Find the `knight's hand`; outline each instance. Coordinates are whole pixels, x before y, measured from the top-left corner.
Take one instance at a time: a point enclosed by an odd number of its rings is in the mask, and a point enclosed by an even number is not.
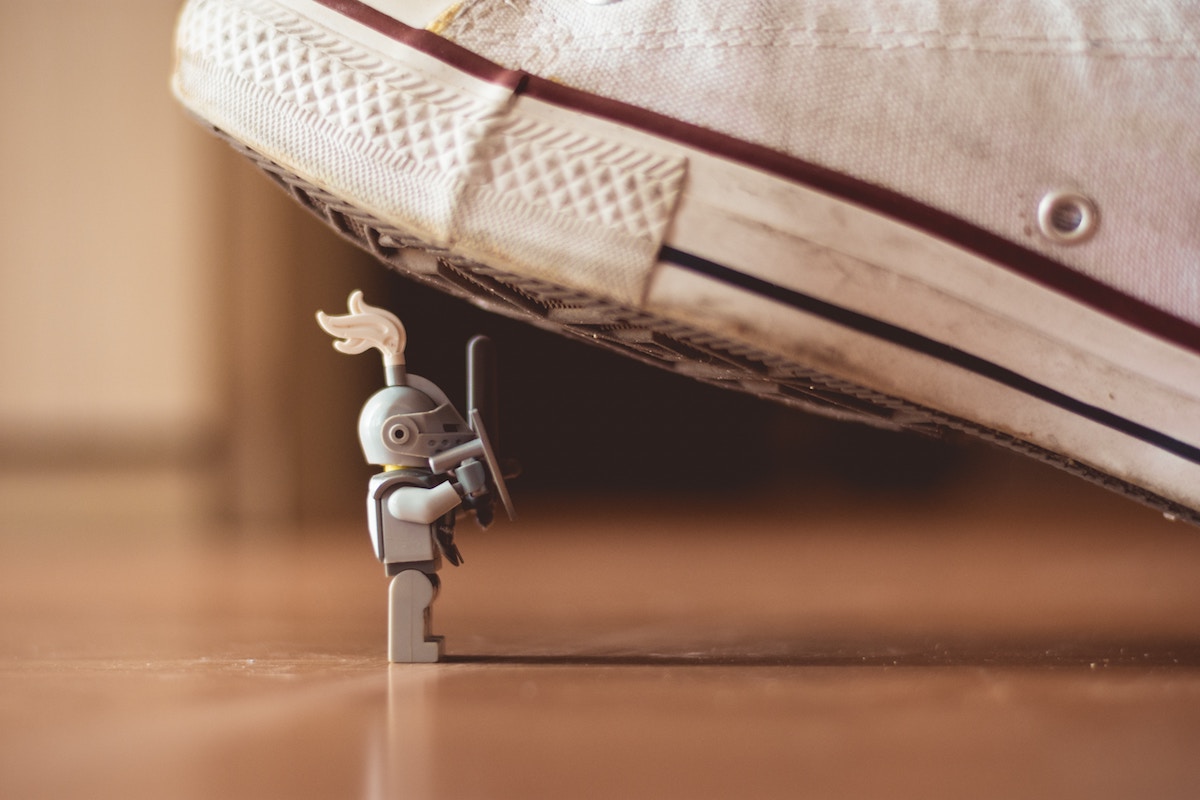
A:
[[[477,522],[481,528],[488,529],[494,518],[494,499],[490,493],[484,492],[477,496],[464,499],[463,507],[473,513]]]
[[[463,495],[467,498],[479,497],[487,492],[487,473],[483,463],[475,459],[469,459],[453,471],[454,479],[458,484]]]

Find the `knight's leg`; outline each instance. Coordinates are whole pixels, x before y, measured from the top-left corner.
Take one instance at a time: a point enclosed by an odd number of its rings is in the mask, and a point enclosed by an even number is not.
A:
[[[431,604],[437,593],[438,578],[415,570],[407,570],[398,574],[391,580],[389,592],[389,661],[404,663],[431,663],[439,660],[443,649],[442,637],[430,635]]]

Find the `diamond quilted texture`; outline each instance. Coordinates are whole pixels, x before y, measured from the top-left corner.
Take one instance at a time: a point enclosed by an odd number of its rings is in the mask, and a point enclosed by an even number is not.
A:
[[[525,120],[511,120],[500,125],[481,153],[481,181],[492,184],[497,193],[518,196],[523,202],[588,223],[597,224],[638,239],[654,239],[660,236],[671,211],[685,171],[683,159],[671,158],[607,142],[584,135],[565,132],[541,123]]]
[[[653,143],[614,142],[570,114],[551,120],[526,114],[520,97],[507,87],[483,83],[473,89],[448,80],[420,59],[368,47],[265,0],[198,0],[188,8],[187,41],[180,44],[187,63],[186,91],[198,92],[197,104],[224,108],[221,123],[254,149],[300,175],[313,177],[351,206],[361,206],[427,246],[458,250],[529,275],[633,303],[642,294],[684,182],[686,158],[659,151]]]
[[[213,0],[193,6],[192,11],[204,24],[187,26],[193,38],[186,43],[187,49],[221,68],[229,70],[354,137],[392,163],[413,161],[443,172],[465,173],[470,165],[473,149],[495,113],[491,106],[461,93],[452,93],[429,82],[425,77],[375,58],[348,53],[344,44],[316,26],[296,19],[265,3],[253,6],[253,13]]]

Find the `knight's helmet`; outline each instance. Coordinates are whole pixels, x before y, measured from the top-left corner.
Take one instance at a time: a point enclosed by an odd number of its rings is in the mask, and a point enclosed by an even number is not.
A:
[[[349,298],[349,315],[333,316],[318,312],[317,321],[325,331],[342,340],[334,341],[335,348],[344,353],[360,353],[374,346],[382,352],[388,385],[374,394],[365,404],[359,418],[359,437],[367,463],[379,465],[409,467],[428,467],[428,458],[476,438],[468,424],[436,385],[420,376],[406,374],[404,355],[407,334],[400,320],[392,312],[364,303],[361,292],[356,291]]]

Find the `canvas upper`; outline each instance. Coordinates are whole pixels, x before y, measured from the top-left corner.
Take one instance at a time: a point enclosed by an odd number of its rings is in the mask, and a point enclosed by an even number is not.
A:
[[[1200,4],[1144,0],[1044,4],[916,0],[900,4],[878,0],[727,2],[715,0],[625,0],[598,6],[580,0],[467,0],[438,22],[438,33],[496,62],[760,144],[899,193],[1018,243],[1192,323],[1200,322]],[[1047,194],[1062,188],[1091,201],[1096,218],[1093,234],[1074,244],[1047,235],[1038,224],[1039,205]]]

